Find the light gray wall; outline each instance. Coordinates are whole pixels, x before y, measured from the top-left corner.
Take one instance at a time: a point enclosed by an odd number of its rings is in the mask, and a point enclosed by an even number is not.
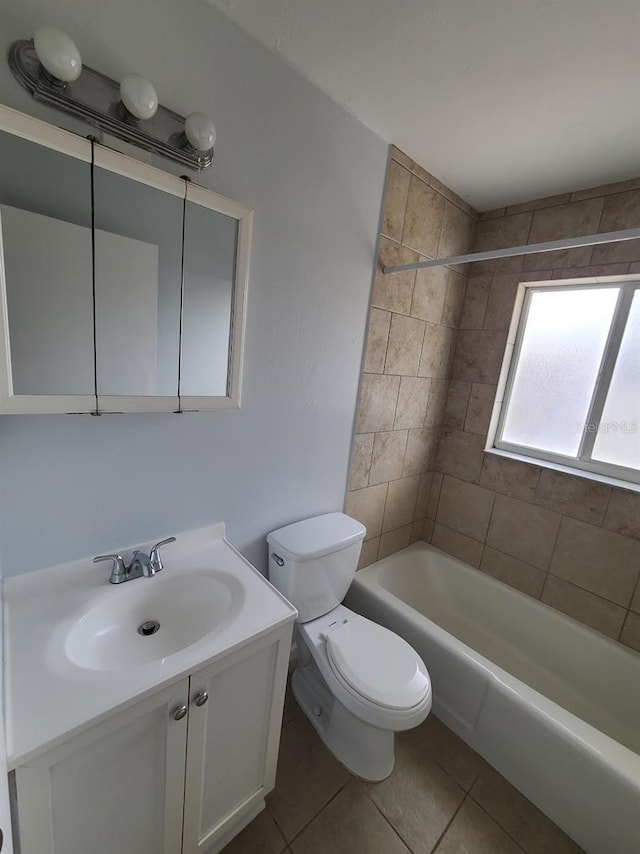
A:
[[[200,0],[94,0],[80,4],[75,0],[5,0],[0,7],[1,54],[13,39],[29,37],[40,23],[58,26],[71,34],[87,63],[115,78],[130,70],[146,74],[157,88],[161,102],[184,114],[197,108],[210,112],[218,128],[215,165],[197,181],[256,209],[248,308],[243,408],[238,411],[181,415],[57,416],[5,416],[0,419],[0,562],[5,576],[217,521],[227,521],[229,540],[262,569],[265,565],[264,534],[280,524],[342,507],[386,160],[387,145],[298,74]],[[0,67],[0,102],[86,134],[91,130],[31,101],[3,63]],[[167,161],[152,161],[168,171],[184,172]]]

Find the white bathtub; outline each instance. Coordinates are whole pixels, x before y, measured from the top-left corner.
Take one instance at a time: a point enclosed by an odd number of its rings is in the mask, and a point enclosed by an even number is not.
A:
[[[640,656],[577,622],[425,543],[418,543],[357,573],[345,603],[354,610],[392,629],[411,643],[424,659],[432,678],[435,714],[489,762],[590,854],[638,854],[640,847]]]

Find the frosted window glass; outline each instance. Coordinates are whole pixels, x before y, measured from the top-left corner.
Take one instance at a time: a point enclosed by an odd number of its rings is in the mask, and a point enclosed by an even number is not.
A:
[[[640,470],[640,293],[636,290],[609,389],[599,424],[592,456],[595,459]]]
[[[570,456],[577,456],[618,295],[619,288],[531,291],[529,310],[502,435],[504,441]]]

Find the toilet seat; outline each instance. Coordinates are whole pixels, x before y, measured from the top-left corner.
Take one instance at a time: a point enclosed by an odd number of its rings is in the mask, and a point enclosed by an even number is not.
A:
[[[430,691],[430,679],[421,659],[409,644],[393,632],[359,615],[354,616],[329,633],[326,639],[327,658],[334,674],[350,688],[363,698],[379,707],[393,711],[407,711],[421,705]]]
[[[432,696],[430,677],[418,653],[407,644],[409,655],[401,669],[406,674],[407,659],[424,676],[426,687],[424,693],[418,690],[413,694],[400,692],[401,701],[389,689],[389,680],[394,678],[389,672],[389,667],[379,663],[388,660],[384,650],[387,645],[397,650],[396,642],[401,640],[397,635],[349,609],[342,604],[328,613],[312,621],[298,624],[298,642],[301,649],[308,651],[329,691],[351,714],[368,724],[381,729],[397,732],[412,728],[422,722],[431,708]],[[366,663],[355,664],[351,648],[372,651],[370,640],[373,636],[377,659],[368,654]],[[380,695],[373,687],[377,681],[376,672],[384,667],[387,690]],[[347,624],[352,624],[348,641],[346,632],[341,637],[340,633]],[[373,628],[354,627],[361,622]],[[337,661],[339,661],[348,677],[343,676]],[[340,652],[346,648],[350,650],[343,656]],[[375,700],[368,699],[367,694],[375,695]],[[399,708],[399,702],[410,704]]]

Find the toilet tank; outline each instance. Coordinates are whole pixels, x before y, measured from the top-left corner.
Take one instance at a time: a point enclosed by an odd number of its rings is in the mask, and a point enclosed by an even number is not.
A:
[[[291,524],[270,533],[267,538],[269,549],[269,580],[298,609],[300,622],[307,622],[327,613],[342,602],[354,577],[366,529],[360,522],[342,513],[330,513]]]

